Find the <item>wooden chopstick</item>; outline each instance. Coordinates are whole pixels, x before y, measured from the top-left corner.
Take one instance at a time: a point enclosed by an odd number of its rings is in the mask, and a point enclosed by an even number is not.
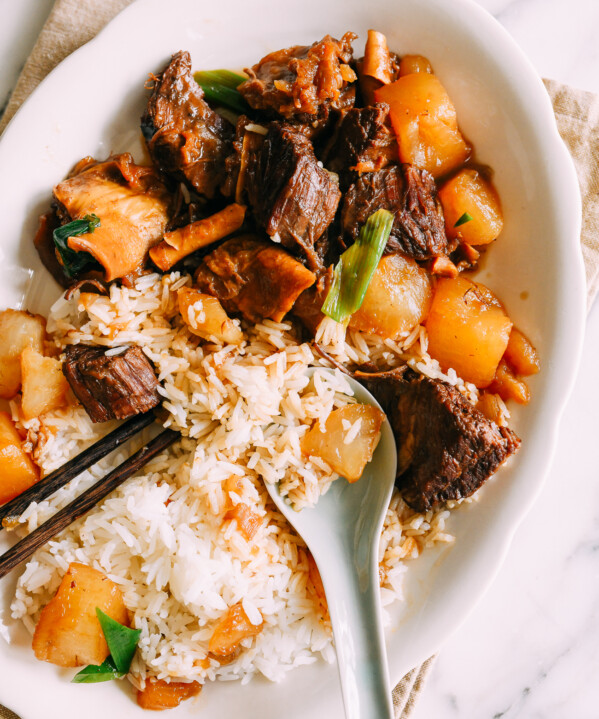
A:
[[[155,416],[153,412],[149,412],[131,418],[107,435],[95,443],[6,504],[0,507],[0,530],[4,527],[14,523],[32,502],[41,502],[66,484],[76,476],[93,465],[105,456],[155,421]]]
[[[179,432],[170,429],[166,429],[111,472],[61,510],[2,555],[0,557],[0,579],[19,564],[27,559],[40,547],[78,518],[82,516],[155,456],[175,442],[180,436]]]

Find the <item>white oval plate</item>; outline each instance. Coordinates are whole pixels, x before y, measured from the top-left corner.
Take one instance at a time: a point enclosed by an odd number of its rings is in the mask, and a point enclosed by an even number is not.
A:
[[[542,357],[542,372],[530,381],[533,398],[528,408],[513,411],[513,425],[524,441],[516,458],[486,485],[479,502],[457,509],[449,523],[457,542],[426,554],[408,568],[404,604],[396,604],[387,634],[391,677],[394,681],[438,649],[443,639],[461,622],[497,572],[514,530],[538,493],[556,441],[559,418],[573,382],[581,346],[584,322],[584,275],[579,247],[580,201],[573,165],[557,133],[550,103],[539,78],[514,42],[490,15],[469,0],[346,0],[333,3],[304,0],[300,8],[289,0],[224,1],[211,6],[191,0],[139,0],[117,17],[96,39],[69,57],[43,82],[9,125],[0,143],[0,205],[3,229],[0,263],[0,306],[13,306],[23,298],[24,267],[35,271],[26,306],[45,313],[58,290],[41,266],[31,243],[39,214],[47,207],[51,189],[83,155],[100,157],[130,149],[139,160],[142,156],[138,121],[144,106],[144,83],[149,71],[159,72],[174,51],[189,49],[195,68],[243,68],[273,50],[352,30],[359,33],[358,52],[369,27],[385,31],[391,48],[401,54],[413,52],[428,56],[456,105],[462,129],[475,146],[478,160],[491,166],[505,212],[505,231],[483,262],[478,277],[498,293],[518,327],[530,336]],[[126,684],[71,685],[71,673],[34,660],[26,632],[9,619],[8,605],[15,577],[3,581],[0,601],[3,641],[0,647],[0,700],[26,719],[141,715]],[[179,716],[235,716],[241,719],[295,719],[318,716],[334,719],[344,716],[335,667],[319,663],[293,671],[281,685],[255,680],[248,685],[221,683],[207,686],[197,702],[188,702],[176,711]]]

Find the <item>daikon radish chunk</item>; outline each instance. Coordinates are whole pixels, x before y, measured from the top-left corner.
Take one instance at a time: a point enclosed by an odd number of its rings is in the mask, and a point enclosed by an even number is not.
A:
[[[540,369],[540,363],[537,351],[525,335],[517,329],[513,327],[504,356],[504,359],[517,375],[522,375],[526,376],[536,374]]]
[[[431,356],[439,361],[444,371],[452,367],[461,378],[483,388],[490,384],[507,346],[512,324],[501,304],[488,288],[483,285],[474,283],[462,276],[454,279],[442,278],[437,284],[431,308],[425,324],[428,334],[428,351]]]
[[[62,371],[62,363],[57,359],[50,357],[45,357],[35,350],[27,346],[21,354],[22,394],[22,408],[23,416],[28,420],[60,407],[65,404],[69,385]]]
[[[399,69],[399,76],[402,77],[406,75],[418,73],[425,73],[432,74],[433,70],[429,61],[426,57],[419,55],[406,55],[401,58]]]
[[[43,343],[45,335],[45,321],[41,316],[18,310],[8,309],[0,312],[0,397],[10,399],[15,396],[21,385],[21,364],[20,355],[25,347],[30,347],[41,353],[43,349]]]
[[[390,104],[390,116],[399,144],[399,153],[401,161],[429,171],[436,178],[446,174],[462,165],[470,156],[471,148],[462,135],[458,127],[456,110],[443,86],[436,76],[428,73],[419,72],[406,75],[391,84],[384,85],[373,93],[377,102],[384,102]]]
[[[39,470],[22,448],[21,439],[9,414],[5,412],[0,412],[0,505],[13,499],[39,480]]]
[[[261,521],[260,516],[253,512],[247,504],[243,503],[239,503],[226,512],[224,518],[226,520],[235,520],[239,530],[249,542],[254,537],[260,525]]]
[[[360,479],[366,465],[370,461],[380,438],[380,429],[385,417],[384,413],[374,406],[361,404],[351,404],[332,411],[325,422],[324,433],[317,421],[301,440],[301,452],[307,456],[316,456],[323,460],[337,473],[351,483]]]
[[[243,607],[241,602],[231,606],[223,618],[217,625],[211,638],[209,644],[209,652],[217,657],[221,656],[224,657],[234,652],[237,646],[243,639],[257,635],[262,631],[263,623],[253,624],[248,617]]]
[[[476,246],[490,243],[498,237],[503,227],[503,217],[499,198],[492,184],[481,176],[475,169],[463,169],[441,186],[439,194],[445,217],[446,231],[448,238],[458,238],[465,243]]]
[[[101,572],[91,567],[76,562],[70,564],[55,596],[42,610],[33,638],[33,649],[37,659],[65,667],[76,667],[90,664],[99,665],[109,656],[109,650],[101,626],[96,614],[97,607],[117,622],[129,626],[129,619],[120,588]]]
[[[158,711],[177,707],[181,702],[199,694],[202,687],[197,681],[187,682],[169,682],[159,679],[151,678],[146,681],[145,689],[137,691],[137,703],[142,709]]]
[[[497,394],[487,391],[483,391],[480,396],[478,401],[476,407],[485,417],[499,425],[501,424],[503,409],[503,403],[501,397]]]
[[[349,327],[378,335],[387,338],[396,338],[402,333],[409,331],[425,319],[428,313],[432,299],[431,283],[426,271],[413,260],[398,254],[382,257],[374,273],[361,306],[350,318]]]
[[[190,332],[206,339],[213,337],[226,344],[240,344],[243,339],[243,334],[238,324],[229,318],[218,299],[194,289],[183,287],[178,290],[178,298],[179,310],[183,320],[189,328]]]
[[[513,400],[518,403],[524,405],[529,403],[530,399],[530,391],[526,382],[517,377],[505,361],[502,360],[499,364],[492,382],[489,386],[489,390],[496,393],[505,401]]]

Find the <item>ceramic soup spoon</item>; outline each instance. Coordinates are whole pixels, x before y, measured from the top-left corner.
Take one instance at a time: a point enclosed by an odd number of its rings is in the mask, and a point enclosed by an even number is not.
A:
[[[396,472],[396,446],[389,422],[385,418],[378,446],[359,480],[352,484],[341,478],[335,481],[314,507],[295,511],[279,491],[278,485],[265,483],[270,495],[281,512],[304,540],[317,564],[325,590],[333,630],[346,719],[392,719],[393,715],[385,645],[381,618],[378,561],[378,545],[384,517],[389,504]],[[354,379],[346,377],[359,403],[380,407],[371,394]]]

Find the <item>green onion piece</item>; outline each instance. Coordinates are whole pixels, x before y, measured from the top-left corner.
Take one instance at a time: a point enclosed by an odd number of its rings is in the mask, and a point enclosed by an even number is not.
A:
[[[246,77],[225,69],[220,70],[206,71],[197,71],[194,76],[196,81],[199,85],[219,85],[233,89],[237,89],[239,85],[246,81],[248,78]]]
[[[456,228],[468,222],[473,220],[473,218],[468,212],[464,212],[456,222],[453,227]]]
[[[101,626],[114,664],[118,672],[124,675],[128,673],[141,634],[141,630],[135,630],[125,626],[110,617],[97,607],[96,614]]]
[[[201,71],[195,73],[194,78],[204,92],[206,99],[213,103],[230,109],[239,114],[248,113],[249,107],[245,100],[236,88],[239,84],[247,79],[225,70],[220,70],[216,71]],[[222,81],[218,80],[224,74]],[[231,80],[231,75],[236,80]],[[205,79],[207,75],[210,79]]]
[[[82,670],[72,679],[72,683],[94,683],[107,681],[124,677],[128,673],[142,630],[134,630],[121,624],[96,607],[96,613],[110,652],[108,658],[100,665],[89,665]]]
[[[239,114],[248,113],[249,107],[241,95],[237,91],[224,86],[214,85],[201,85],[207,99],[215,104],[231,109]]]
[[[93,233],[96,228],[100,226],[100,219],[94,214],[84,215],[84,218],[75,220],[64,225],[58,228],[53,231],[53,240],[62,261],[63,269],[68,278],[72,278],[86,269],[93,267],[99,267],[97,261],[87,252],[80,252],[72,250],[68,245],[67,238],[89,233]]]
[[[101,665],[90,665],[86,667],[73,677],[72,683],[95,683],[107,681],[114,679],[122,678],[124,675],[118,671],[110,655]]]
[[[362,227],[355,243],[342,254],[335,268],[333,282],[321,309],[323,313],[338,322],[347,323],[350,316],[360,308],[373,274],[377,267],[390,234],[395,216],[390,211],[380,209],[373,213]]]

